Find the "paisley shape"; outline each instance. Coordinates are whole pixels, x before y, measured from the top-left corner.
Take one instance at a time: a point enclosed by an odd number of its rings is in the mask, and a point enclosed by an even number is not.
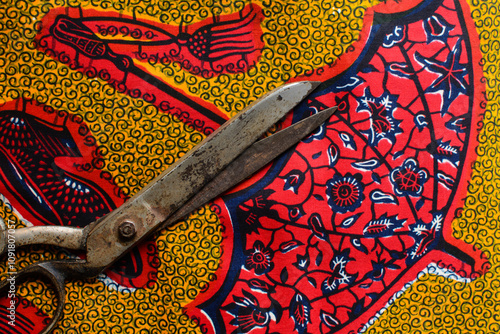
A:
[[[437,178],[441,185],[442,185],[448,188],[448,189],[452,189],[455,183],[455,180],[450,176],[444,173],[440,173],[442,172],[438,173],[437,174]]]
[[[402,78],[410,78],[413,73],[412,69],[410,65],[405,63],[398,63],[394,62],[394,63],[389,64],[388,68],[386,69],[395,75]]]
[[[373,203],[379,203],[394,204],[398,204],[397,198],[389,193],[385,193],[381,191],[377,190],[370,192],[370,198]]]
[[[320,215],[316,213],[313,213],[308,220],[308,223],[314,235],[319,238],[322,239],[326,240],[327,236],[325,227],[323,223],[322,219]]]
[[[380,164],[379,160],[375,159],[370,159],[368,160],[356,162],[351,163],[351,166],[357,169],[368,171],[373,170],[380,166]]]
[[[336,145],[332,143],[328,148],[327,153],[329,162],[329,166],[333,168],[337,162],[339,153],[339,150]]]
[[[292,250],[297,248],[298,246],[303,245],[300,241],[293,240],[289,240],[291,241],[284,242],[281,244],[280,244],[279,248],[282,253],[287,253]]]

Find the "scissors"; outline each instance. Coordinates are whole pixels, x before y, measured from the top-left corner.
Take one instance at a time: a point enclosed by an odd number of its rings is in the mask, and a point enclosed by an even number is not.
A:
[[[318,112],[272,135],[261,139],[264,133],[274,124],[280,120],[318,86],[318,82],[303,81],[282,86],[262,97],[222,126],[157,177],[120,207],[82,229],[73,227],[57,226],[42,226],[28,227],[15,230],[15,245],[44,244],[55,245],[74,250],[84,250],[85,259],[52,260],[34,263],[17,272],[17,277],[26,279],[36,274],[48,279],[55,289],[58,304],[50,324],[43,330],[43,334],[50,333],[61,317],[65,301],[65,281],[69,279],[85,279],[97,276],[150,234],[176,222],[207,202],[216,197],[250,176],[309,134],[330,117],[336,109],[335,107]],[[4,224],[0,233],[0,253],[7,251],[7,231]],[[5,278],[0,284],[0,291],[5,291],[8,287],[9,281]]]

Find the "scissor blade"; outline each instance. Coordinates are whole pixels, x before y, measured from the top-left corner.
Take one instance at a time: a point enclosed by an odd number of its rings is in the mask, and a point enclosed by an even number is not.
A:
[[[212,199],[216,196],[232,188],[261,169],[277,157],[301,140],[326,121],[337,109],[337,107],[333,107],[315,114],[276,133],[255,143],[251,146],[205,186],[205,187],[187,202],[166,221],[163,226],[165,227],[174,223],[183,218]]]
[[[87,248],[87,268],[103,269],[111,264],[150,233],[162,226],[169,216],[177,210],[188,200],[238,156],[264,134],[270,127],[282,118],[295,106],[303,100],[320,83],[312,82],[298,82],[280,87],[254,103],[248,108],[226,123],[210,136],[168,169],[123,205],[111,213],[88,229]],[[128,225],[126,238],[121,227]],[[132,224],[133,234],[129,234]]]

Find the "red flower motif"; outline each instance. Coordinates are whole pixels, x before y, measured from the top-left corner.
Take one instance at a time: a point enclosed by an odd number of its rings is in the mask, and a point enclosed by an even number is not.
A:
[[[360,181],[361,177],[358,173],[354,177],[349,173],[344,176],[339,175],[335,175],[334,178],[327,183],[327,190],[328,202],[334,211],[341,213],[351,212],[360,206],[363,198],[363,189]]]
[[[261,275],[266,273],[273,268],[272,257],[273,259],[273,252],[269,248],[265,247],[263,243],[259,240],[257,240],[250,251],[248,251],[247,256],[244,267],[249,270],[254,269],[256,275]]]
[[[391,180],[394,186],[395,191],[397,195],[402,196],[410,195],[411,196],[420,196],[422,192],[423,188],[423,184],[427,181],[428,177],[428,173],[425,169],[421,169],[417,161],[411,158],[405,160],[404,164],[400,167],[395,168],[391,173]]]

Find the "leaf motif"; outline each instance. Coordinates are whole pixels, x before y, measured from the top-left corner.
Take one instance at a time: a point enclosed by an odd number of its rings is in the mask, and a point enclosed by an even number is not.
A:
[[[323,253],[322,251],[318,251],[318,254],[315,261],[316,266],[320,266],[322,262],[323,258]]]
[[[242,294],[254,305],[258,305],[258,301],[256,297],[252,294],[245,290],[242,290]]]
[[[315,288],[317,288],[317,282],[313,277],[307,276],[307,281]]]
[[[288,280],[288,272],[286,267],[284,267],[281,272],[280,275],[280,279],[282,284],[285,284]]]
[[[379,72],[373,65],[369,64],[368,65],[360,69],[360,70],[362,73],[366,73]]]
[[[236,304],[241,306],[245,306],[246,305],[245,301],[247,300],[243,297],[239,296],[233,296],[233,298]]]
[[[322,154],[321,150],[320,152],[313,154],[312,157],[314,159],[318,159]]]
[[[392,158],[393,160],[397,160],[398,158],[404,154],[404,152],[402,151],[398,151],[394,153]]]
[[[295,240],[289,240],[291,241],[287,241],[280,244],[279,248],[282,253],[286,253],[294,249],[303,244],[302,242]]]
[[[394,264],[387,264],[387,266],[386,267],[391,270],[398,270],[402,268],[398,265]]]
[[[364,310],[365,306],[364,305],[365,299],[364,297],[362,298],[353,304],[349,313],[349,315],[351,318],[359,316]]]
[[[271,305],[270,312],[274,317],[275,318],[274,320],[277,324],[280,321],[283,314],[283,308],[280,304],[279,302],[272,298],[270,298],[271,302]]]
[[[389,253],[392,258],[398,260],[404,259],[407,256],[403,253],[405,252],[391,251]]]
[[[415,209],[418,211],[420,211],[420,210],[423,206],[425,204],[425,200],[422,198],[418,200],[415,205]]]
[[[356,214],[344,219],[341,224],[341,227],[346,228],[347,228],[355,224],[355,223],[361,215],[362,214],[358,214],[360,213]]]
[[[316,200],[320,201],[324,201],[324,199],[321,195],[317,194],[314,194],[313,196]]]
[[[328,327],[332,329],[336,327],[340,324],[340,321],[331,314],[326,312],[322,310],[320,313],[320,318],[323,323]]]
[[[372,180],[377,183],[380,184],[381,184],[381,180],[380,176],[376,173],[372,173]]]
[[[317,213],[313,213],[308,220],[308,224],[312,231],[315,236],[321,239],[326,240],[327,234],[326,236],[326,232],[321,216]]]
[[[259,279],[253,278],[248,281],[248,285],[252,290],[264,293],[267,293],[273,290],[273,288],[267,283],[266,282]]]
[[[418,24],[409,24],[407,18],[400,18],[401,22],[387,22],[382,32],[369,31],[371,45],[362,51],[369,54],[346,73],[332,78],[308,99],[308,110],[298,107],[300,113],[310,112],[310,105],[319,110],[341,99],[349,107],[335,113],[325,126],[325,137],[316,143],[328,157],[321,155],[321,162],[310,155],[318,151],[298,147],[282,170],[301,169],[311,175],[313,188],[299,205],[308,216],[307,226],[310,230],[304,231],[303,217],[286,226],[286,231],[307,244],[294,266],[301,271],[302,284],[293,292],[314,300],[314,314],[320,318],[307,323],[307,329],[296,323],[295,332],[321,333],[354,332],[363,325],[359,322],[374,315],[377,307],[385,305],[390,297],[385,287],[399,286],[408,276],[404,275],[419,260],[423,266],[432,256],[424,256],[437,248],[447,253],[439,242],[449,242],[441,231],[450,231],[427,220],[438,211],[455,208],[456,194],[468,176],[461,172],[464,165],[470,166],[474,152],[470,139],[477,138],[477,131],[470,126],[480,122],[479,110],[471,89],[451,94],[445,90],[457,89],[440,83],[450,79],[445,72],[452,67],[443,67],[447,58],[455,61],[447,63],[459,69],[465,68],[467,75],[462,77],[464,86],[472,88],[481,72],[466,36],[462,19],[453,18],[453,37],[439,39],[440,54],[428,49],[425,31],[439,23],[432,12],[436,7],[450,16],[459,4],[444,0],[449,5],[444,12],[445,2],[430,7],[423,4]],[[451,220],[450,212],[442,212],[444,225]],[[280,205],[280,194],[273,194],[276,208]],[[283,184],[277,182],[271,189],[278,189]],[[350,291],[349,300],[340,300]],[[436,68],[442,63],[442,74]],[[273,233],[261,230],[271,238]],[[279,216],[287,218],[285,210]],[[289,307],[290,317],[295,308]],[[308,294],[317,289],[317,295]],[[279,269],[273,273],[276,279]]]
[[[287,172],[291,169],[287,159],[312,175],[315,188],[320,186],[336,172],[343,175],[363,172],[359,182],[365,187],[361,189],[363,203],[341,212],[327,208],[324,202],[310,195],[315,189],[292,204],[283,203],[287,195],[301,191],[293,177],[288,180],[289,184],[284,196],[280,192],[283,188],[284,180],[280,179],[279,187],[273,188],[273,196],[266,207],[254,206],[242,207],[248,210],[244,219],[239,219],[229,205],[230,218],[223,216],[227,234],[234,227],[234,239],[228,239],[237,245],[236,251],[249,248],[257,236],[274,247],[284,240],[295,239],[320,245],[322,262],[313,250],[311,256],[307,251],[312,247],[303,247],[295,265],[307,277],[313,273],[308,272],[309,261],[314,261],[325,267],[332,256],[342,249],[349,248],[356,262],[348,268],[361,274],[358,283],[366,277],[362,267],[356,265],[366,259],[384,259],[388,270],[407,270],[426,253],[437,247],[442,251],[447,251],[445,236],[439,234],[440,229],[424,219],[439,210],[445,210],[443,224],[450,222],[462,190],[466,190],[462,185],[467,184],[468,169],[472,164],[475,154],[474,147],[477,137],[476,126],[481,123],[480,110],[473,94],[480,95],[484,87],[473,80],[482,76],[477,48],[474,24],[467,7],[463,12],[459,6],[467,6],[465,1],[420,1],[418,9],[412,10],[409,5],[404,5],[406,15],[392,15],[376,16],[380,6],[374,8],[364,22],[373,26],[364,25],[363,31],[359,35],[359,42],[347,48],[349,54],[324,68],[311,68],[310,75],[317,77],[324,83],[312,99],[328,94],[330,104],[339,104],[339,110],[320,131],[316,131],[311,137],[322,151],[316,153],[312,151],[300,156],[306,158],[284,157],[266,175],[267,179],[262,184],[272,182],[273,172],[278,170]],[[353,315],[351,319],[346,319],[346,310],[358,308],[355,301],[362,297],[363,292],[353,292],[347,301],[338,299],[339,305],[328,304],[337,296],[309,296],[303,286],[313,290],[306,283],[291,292],[280,294],[283,290],[262,297],[267,301],[274,297],[285,306],[291,317],[293,307],[287,304],[295,292],[314,300],[315,316],[319,315],[322,307],[331,312],[321,318],[329,320],[302,321],[295,329],[299,332],[317,333],[330,331],[323,324],[334,325],[342,319],[342,331],[349,332],[361,327],[356,319],[367,319],[374,314]],[[288,268],[289,263],[281,263],[259,280],[249,280],[248,272],[241,271],[241,260],[226,251],[222,260],[226,269],[229,265],[231,279],[226,279],[225,272],[216,278],[225,284],[219,295],[222,299],[224,294],[237,293],[244,289],[256,295],[274,288],[283,288],[278,283],[276,287],[266,284],[266,276],[277,278],[280,268]],[[399,166],[408,157],[420,162],[425,161],[430,181],[426,185],[424,191],[409,199],[407,195],[394,197],[389,179],[391,170]],[[160,105],[161,101],[176,112],[183,122],[196,119],[196,115],[177,107],[167,94],[159,95],[160,85],[150,94],[159,98],[153,107],[168,111]],[[298,218],[313,211],[320,213],[322,221],[313,223],[316,229],[306,230]],[[248,308],[233,319],[202,319],[207,322],[225,321],[226,329],[228,323],[238,327],[254,309]],[[365,295],[373,301],[365,305],[383,305],[387,294],[373,285],[373,290],[379,292]],[[248,199],[254,188],[248,187],[230,195],[230,204],[243,204],[236,201],[241,198]],[[380,221],[382,213],[386,219],[394,218],[409,224],[404,230]],[[383,287],[395,287],[394,280],[401,280],[408,277],[394,273],[383,280]],[[378,158],[377,167],[363,169],[353,165],[353,161],[360,162]],[[201,67],[200,76],[207,67],[210,75],[220,65],[206,60]],[[313,160],[321,157],[321,164],[327,164],[325,174],[318,177],[316,168],[320,161],[311,162],[311,153]],[[374,108],[366,113],[358,113],[358,105],[375,101]],[[213,101],[220,101],[219,96],[210,96],[211,92],[202,92],[208,105]],[[397,0],[382,10],[389,12],[401,9]],[[82,8],[76,21],[83,22],[90,12]],[[352,53],[360,56],[351,68],[346,61]],[[295,249],[296,245],[288,244],[279,248],[284,254]],[[128,129],[117,129],[112,135],[123,135],[129,139]],[[247,327],[247,332],[272,332],[273,328],[255,329]],[[323,32],[320,27],[305,27],[312,35]],[[225,89],[229,95],[224,101],[230,104],[236,91]],[[305,107],[299,106],[294,111],[294,119],[298,119]],[[130,78],[124,71],[123,85],[133,86]],[[369,193],[378,187],[384,195],[369,197]],[[253,301],[249,296],[237,300],[247,306]],[[468,250],[460,251],[455,261],[469,255]],[[245,56],[236,61],[251,64],[255,62]],[[278,254],[277,258],[294,262],[294,256],[282,256]],[[231,82],[236,84],[248,75],[243,73]],[[288,223],[286,209],[296,205],[300,210],[290,210]],[[279,223],[276,229],[267,228],[270,221]],[[391,197],[400,203],[401,208],[391,204]],[[147,61],[137,56],[134,60],[137,64]],[[230,302],[230,307],[242,309],[236,303]],[[148,47],[146,53],[151,52],[154,57],[154,47]],[[411,187],[411,175],[404,180]],[[299,10],[292,15],[299,17],[303,13]],[[281,332],[292,332],[292,325]],[[131,48],[121,48],[127,52],[136,52]],[[137,161],[125,161],[133,167]],[[334,40],[320,40],[327,45]],[[320,286],[323,278],[315,276]],[[225,210],[219,210],[216,214],[225,215]],[[183,37],[179,35],[174,44],[181,41]],[[154,163],[153,157],[148,155],[147,160]],[[278,36],[285,41],[291,36]],[[141,99],[139,91],[132,95]],[[292,324],[291,319],[286,319],[283,323]],[[372,95],[363,94],[371,88]],[[101,65],[89,65],[100,70]],[[338,227],[353,227],[348,231]],[[276,53],[277,61],[284,58]],[[304,145],[299,145],[295,150],[300,151]],[[141,23],[139,18],[131,27]],[[401,132],[393,133],[399,125]],[[373,253],[367,252],[366,247],[372,248]],[[405,262],[407,256],[415,260]],[[125,179],[124,187],[131,186]],[[50,36],[48,30],[41,36]],[[337,278],[341,271],[336,267]],[[62,7],[72,16],[72,11]],[[273,45],[268,45],[272,50],[276,50]],[[76,57],[85,57],[80,52]],[[222,19],[216,16],[214,22]],[[390,22],[396,16],[398,21]],[[51,24],[44,24],[46,30]],[[304,55],[299,49],[297,55]],[[183,83],[180,89],[188,87]],[[377,240],[382,237],[389,237],[384,240]],[[439,46],[433,49],[430,44]],[[235,258],[240,261],[229,262]],[[239,15],[248,15],[243,11]],[[282,233],[286,239],[280,239]],[[418,263],[423,267],[427,263]],[[448,226],[443,231],[451,230]],[[270,59],[262,59],[267,63]],[[366,42],[366,48],[361,47]]]
[[[395,229],[401,228],[406,220],[401,220],[396,217],[398,216],[391,216],[387,217],[384,213],[379,219],[373,220],[368,223],[365,227],[363,231],[364,235],[368,237],[380,237],[392,235]]]

